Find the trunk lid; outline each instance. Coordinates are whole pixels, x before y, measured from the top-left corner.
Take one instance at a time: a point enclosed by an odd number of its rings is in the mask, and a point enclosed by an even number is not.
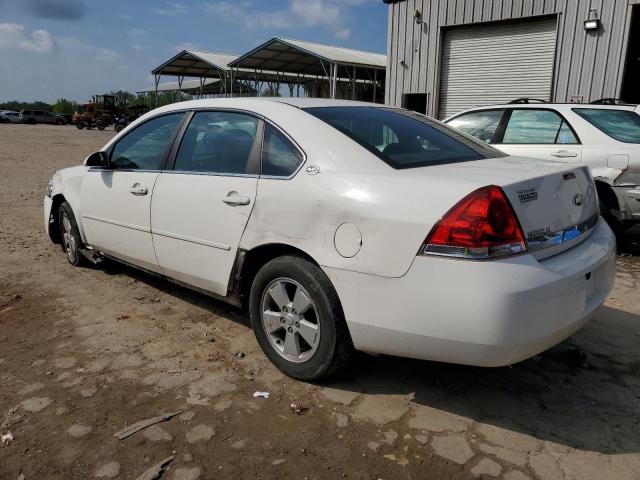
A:
[[[561,252],[581,242],[598,219],[598,202],[596,189],[591,175],[587,167],[556,163],[517,157],[501,157],[499,158],[424,168],[425,174],[443,176],[455,178],[459,182],[468,182],[472,187],[469,191],[492,184],[502,188],[513,208],[524,233],[529,253],[538,259],[543,259]]]

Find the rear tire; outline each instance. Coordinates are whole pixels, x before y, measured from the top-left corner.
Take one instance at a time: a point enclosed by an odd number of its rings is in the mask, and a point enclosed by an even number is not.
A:
[[[62,248],[66,255],[68,260],[71,265],[80,267],[89,265],[89,261],[84,256],[80,250],[82,246],[82,241],[72,209],[65,200],[60,206],[58,214],[58,223],[60,230],[60,236]]]
[[[252,326],[258,342],[269,360],[286,375],[299,380],[314,381],[332,374],[346,364],[354,350],[338,297],[329,279],[318,266],[306,259],[294,256],[283,256],[271,260],[260,269],[255,277],[250,291],[249,306]]]
[[[607,201],[601,197],[599,199],[599,206],[600,214],[605,220],[608,224],[614,233],[618,234],[623,231],[623,226],[622,222],[617,219],[611,212],[611,207]]]

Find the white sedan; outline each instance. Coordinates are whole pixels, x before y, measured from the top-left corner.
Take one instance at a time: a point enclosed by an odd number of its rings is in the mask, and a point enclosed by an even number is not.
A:
[[[590,167],[596,183],[602,213],[614,230],[621,230],[626,226],[640,223],[640,107],[635,105],[528,103],[528,99],[520,99],[509,104],[475,108],[450,117],[445,122],[492,145],[508,154]]]
[[[499,366],[518,362],[555,345],[585,325],[611,289],[615,272],[615,238],[599,214],[594,181],[586,167],[563,165],[508,156],[467,135],[419,114],[365,103],[316,99],[242,99],[205,100],[179,103],[156,109],[134,122],[81,165],[56,172],[44,200],[45,225],[52,242],[60,243],[73,266],[100,257],[112,258],[248,309],[258,342],[269,359],[287,375],[309,381],[329,374],[344,364],[354,350],[481,366]]]

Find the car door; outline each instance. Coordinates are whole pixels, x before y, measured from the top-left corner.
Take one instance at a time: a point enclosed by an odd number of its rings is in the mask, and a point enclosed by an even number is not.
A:
[[[34,111],[34,116],[37,123],[48,123],[48,118],[46,115],[47,112],[41,111]]]
[[[529,157],[575,164],[580,164],[582,153],[582,146],[575,132],[565,119],[556,110],[540,108],[525,108],[517,109],[510,109],[509,115],[505,119],[496,139],[494,146],[510,155]]]
[[[151,236],[150,211],[152,193],[156,180],[167,157],[183,117],[185,113],[179,112],[155,117],[143,123],[128,133],[109,149],[110,168],[89,168],[82,181],[81,194],[81,214],[83,227],[87,242],[97,250],[114,256],[122,260],[153,271],[159,270]]]
[[[220,295],[227,295],[239,243],[255,201],[259,169],[262,121],[248,113],[218,110],[214,111],[198,111],[194,113],[175,152],[173,163],[159,175],[153,193],[151,208],[151,230],[158,262],[164,274],[175,279]]]

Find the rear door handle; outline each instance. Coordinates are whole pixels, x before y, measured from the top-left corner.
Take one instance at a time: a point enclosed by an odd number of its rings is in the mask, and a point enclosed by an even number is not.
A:
[[[552,155],[552,156],[560,158],[567,158],[576,157],[579,155],[575,152],[573,152],[565,150],[561,150],[550,154]]]
[[[250,202],[250,198],[247,196],[241,196],[237,194],[230,194],[222,199],[222,202],[226,204],[231,206],[235,206],[248,205]]]
[[[148,194],[148,188],[138,183],[136,183],[131,187],[129,189],[130,193],[137,196],[143,196]]]

